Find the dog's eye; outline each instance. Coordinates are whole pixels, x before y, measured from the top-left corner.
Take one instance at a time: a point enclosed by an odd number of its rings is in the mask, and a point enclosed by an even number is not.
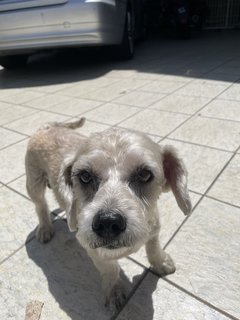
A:
[[[79,178],[82,183],[87,184],[91,182],[93,178],[92,179],[92,175],[87,171],[86,170],[82,171],[79,175]]]
[[[139,180],[144,183],[146,183],[152,180],[153,176],[152,172],[150,170],[146,169],[141,169],[143,170],[139,171],[138,176]]]

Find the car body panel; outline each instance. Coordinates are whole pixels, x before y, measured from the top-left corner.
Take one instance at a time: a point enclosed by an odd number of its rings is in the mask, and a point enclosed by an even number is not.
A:
[[[69,1],[67,0],[31,0],[33,1],[25,0],[26,1],[22,0],[0,0],[0,12],[7,11],[23,9],[37,7],[54,5],[66,3]]]
[[[50,0],[48,5],[44,5],[47,0],[38,0],[39,7],[29,5],[32,3],[36,4],[36,0],[15,1],[16,7],[11,7],[11,10],[5,11],[1,10],[1,6],[11,2],[8,0],[0,0],[0,55],[15,54],[19,51],[24,50],[22,51],[69,46],[110,45],[120,44],[122,39],[125,21],[127,4],[127,0]],[[136,4],[139,0],[131,1],[133,10],[135,10]],[[19,3],[29,7],[19,8]]]

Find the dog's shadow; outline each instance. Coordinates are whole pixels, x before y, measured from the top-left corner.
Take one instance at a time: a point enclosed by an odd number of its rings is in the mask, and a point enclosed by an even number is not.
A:
[[[104,306],[103,291],[102,293],[100,275],[85,251],[79,244],[75,237],[75,234],[68,231],[67,223],[60,219],[54,222],[55,235],[51,241],[46,244],[40,244],[34,237],[33,241],[33,231],[28,237],[26,243],[26,250],[30,259],[39,267],[41,268],[48,282],[49,291],[56,301],[61,309],[67,314],[70,319],[77,320],[113,319],[115,318]],[[153,320],[152,292],[155,290],[157,279],[155,284],[149,288],[144,306],[140,306],[145,309],[144,317],[141,317],[141,311],[137,318],[139,320]],[[130,291],[138,282],[143,274],[135,275],[131,283],[122,270],[121,277]],[[130,317],[126,316],[128,320],[134,320],[136,313],[136,309]],[[131,303],[128,307],[128,314],[131,314]],[[47,303],[49,302],[45,301],[45,307],[48,308]],[[126,318],[123,311],[123,317],[122,319]],[[146,315],[146,307],[147,309],[147,318]]]

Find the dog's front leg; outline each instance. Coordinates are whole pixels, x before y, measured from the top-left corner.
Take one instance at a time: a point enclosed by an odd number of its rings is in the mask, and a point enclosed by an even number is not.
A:
[[[176,269],[173,261],[170,255],[168,254],[161,248],[158,235],[155,235],[154,237],[149,240],[146,244],[146,251],[149,263],[151,264],[155,271],[161,275],[162,276],[169,274],[174,273]]]
[[[105,260],[96,254],[92,252],[87,252],[92,259],[102,278],[102,285],[105,296],[105,306],[110,308],[114,307],[118,310],[120,309],[126,299],[125,288],[122,281],[119,276],[120,268],[118,262],[115,260]]]

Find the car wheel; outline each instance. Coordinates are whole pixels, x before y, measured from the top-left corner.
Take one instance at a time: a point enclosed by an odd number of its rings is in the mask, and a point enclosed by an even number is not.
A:
[[[131,9],[128,7],[126,14],[125,24],[124,29],[123,35],[122,42],[119,49],[118,54],[121,59],[127,60],[133,58],[135,49],[134,46],[134,28],[133,15]]]
[[[23,67],[27,64],[28,56],[26,55],[13,55],[9,56],[0,56],[0,65],[7,69],[14,69],[18,68]]]

